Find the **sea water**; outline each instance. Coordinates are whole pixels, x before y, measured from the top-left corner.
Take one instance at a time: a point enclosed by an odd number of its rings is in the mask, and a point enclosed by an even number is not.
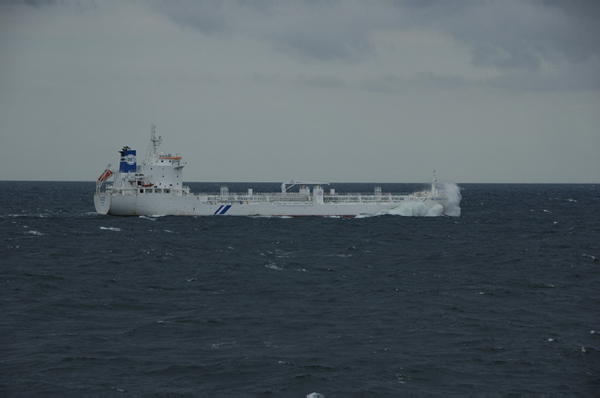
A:
[[[355,394],[430,394],[527,393],[600,394],[600,185],[461,184],[455,193],[463,196],[452,217],[406,210],[364,218],[172,217],[109,217],[94,213],[92,182],[0,182],[1,294],[2,299],[0,393],[108,394],[121,392],[133,394],[284,394],[301,397],[315,391],[328,397]],[[231,192],[243,192],[250,186],[257,192],[277,191],[278,184],[237,184],[229,184]],[[372,184],[335,184],[337,192],[372,192]],[[381,184],[383,192],[412,192],[424,187],[407,184]],[[220,183],[189,184],[194,192],[219,192]]]

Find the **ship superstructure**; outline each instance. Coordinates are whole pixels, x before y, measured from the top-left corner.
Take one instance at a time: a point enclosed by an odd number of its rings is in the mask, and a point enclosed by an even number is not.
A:
[[[218,194],[193,194],[188,187],[183,185],[182,169],[186,164],[178,154],[173,155],[158,150],[163,138],[156,136],[155,126],[152,126],[150,142],[146,158],[143,162],[137,164],[137,152],[126,146],[120,152],[119,170],[111,170],[109,165],[98,179],[94,199],[96,211],[101,214],[121,216],[159,216],[172,215],[205,216],[213,215],[218,216],[337,216],[352,217],[364,215],[374,215],[395,209],[402,205],[421,206],[427,210],[443,214],[448,199],[444,193],[437,190],[436,185],[435,174],[431,185],[431,189],[406,195],[383,193],[380,187],[375,187],[373,194],[337,194],[333,188],[326,192],[323,186],[330,183],[324,182],[294,180],[281,184],[281,192],[271,193],[258,193],[250,189],[242,193],[231,193],[227,187],[223,186]],[[299,185],[298,191],[290,189]]]

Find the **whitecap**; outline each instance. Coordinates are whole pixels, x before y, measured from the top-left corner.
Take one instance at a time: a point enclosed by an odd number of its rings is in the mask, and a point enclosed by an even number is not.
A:
[[[459,186],[454,183],[450,182],[438,182],[437,185],[439,191],[444,194],[448,199],[444,208],[444,215],[455,217],[459,217],[461,213],[460,203],[462,199],[461,190]]]
[[[432,208],[429,209],[427,214],[425,215],[428,217],[436,217],[441,216],[444,212],[444,208],[443,206],[439,204],[435,204]]]
[[[112,227],[100,227],[101,230],[119,231],[121,231],[121,229],[120,228]]]
[[[283,270],[283,268],[278,266],[274,263],[272,262],[267,262],[269,263],[265,264],[265,267],[268,268],[276,270]]]
[[[44,234],[38,231],[33,230],[29,230],[31,231],[28,231],[28,233],[33,235],[40,236],[44,235]]]
[[[428,214],[429,210],[423,202],[419,201],[412,201],[408,202],[404,202],[397,206],[391,209],[382,211],[380,214],[400,215],[401,216],[414,217],[425,216]]]

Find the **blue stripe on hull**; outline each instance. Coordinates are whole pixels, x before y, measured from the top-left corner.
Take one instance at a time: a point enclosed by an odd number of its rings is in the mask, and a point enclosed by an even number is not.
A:
[[[226,206],[225,207],[220,213],[217,214],[223,215],[233,206],[231,205],[228,205]]]
[[[223,215],[233,206],[231,205],[222,205],[212,214],[217,215]]]

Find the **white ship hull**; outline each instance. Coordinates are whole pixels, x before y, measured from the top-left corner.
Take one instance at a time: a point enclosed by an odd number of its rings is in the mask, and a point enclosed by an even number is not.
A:
[[[431,190],[405,195],[382,193],[380,187],[375,187],[373,194],[336,194],[333,189],[326,193],[322,186],[329,183],[304,181],[293,181],[282,184],[281,193],[254,193],[252,189],[245,193],[229,193],[228,187],[222,187],[220,194],[191,194],[189,188],[182,185],[182,170],[185,164],[180,156],[157,152],[162,138],[156,138],[153,125],[150,146],[146,160],[138,165],[136,158],[137,152],[125,146],[122,151],[119,170],[110,170],[110,164],[98,179],[94,202],[97,212],[104,215],[127,216],[164,216],[168,215],[189,216],[270,216],[281,217],[308,216],[351,217],[381,214],[387,211],[400,214],[404,212],[419,213],[406,215],[440,215],[445,213],[448,199],[445,193],[437,191],[435,177],[431,185]],[[301,185],[297,192],[291,192],[287,190],[297,185]],[[112,177],[113,181],[105,185],[106,181]]]
[[[423,207],[426,212],[438,206],[441,214],[446,203],[446,197],[426,197],[422,198],[407,196],[401,200],[368,203],[352,202],[315,203],[310,201],[298,202],[294,201],[275,203],[253,203],[249,200],[220,198],[212,203],[202,203],[206,196],[189,194],[184,196],[154,193],[131,195],[117,195],[95,194],[94,199],[97,213],[118,216],[163,216],[167,215],[188,216],[256,216],[292,217],[303,216],[348,217],[375,215],[387,211],[393,211],[404,205]],[[367,199],[371,199],[369,195],[365,195]]]

